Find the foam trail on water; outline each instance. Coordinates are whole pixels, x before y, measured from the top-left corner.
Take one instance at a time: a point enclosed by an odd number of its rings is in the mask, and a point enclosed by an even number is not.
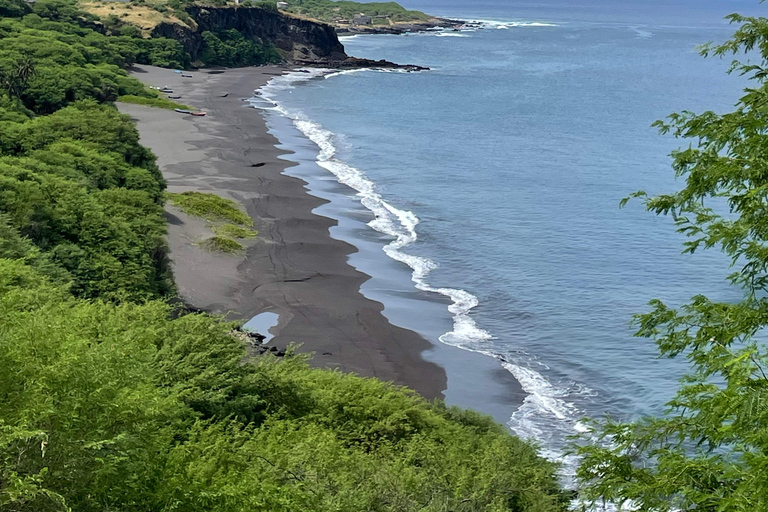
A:
[[[369,69],[363,68],[359,68],[357,69],[352,69],[340,71],[335,72],[324,75],[324,78],[327,79],[338,76],[358,73],[362,72],[369,71]]]
[[[563,449],[569,436],[587,430],[579,421],[584,413],[573,403],[580,398],[594,396],[595,391],[572,382],[554,385],[532,367],[543,365],[526,354],[502,354],[490,342],[494,337],[476,324],[470,313],[480,302],[476,296],[463,289],[431,286],[428,281],[429,273],[438,267],[437,263],[427,258],[410,254],[403,250],[418,240],[417,227],[420,220],[413,212],[397,208],[379,194],[375,185],[364,172],[336,158],[335,134],[309,118],[300,110],[289,108],[274,99],[275,94],[294,88],[294,84],[317,78],[336,76],[349,72],[309,68],[277,77],[261,88],[252,102],[253,106],[275,111],[292,120],[297,129],[318,146],[317,164],[334,175],[338,181],[353,189],[363,206],[373,213],[374,217],[368,224],[371,228],[393,238],[382,250],[391,258],[405,264],[412,270],[411,279],[417,289],[446,296],[452,301],[448,309],[453,318],[452,330],[441,335],[438,339],[443,343],[464,349],[482,353],[500,360],[504,368],[515,376],[527,395],[522,406],[511,416],[508,425],[520,437],[533,439],[543,447],[541,455],[563,463],[563,478],[566,485],[572,485],[577,461],[574,456],[565,456]]]
[[[320,76],[329,77],[358,70],[336,72],[326,69],[306,69],[275,78],[259,90],[261,98],[269,101],[274,105],[274,109],[292,120],[295,126],[319,147],[320,151],[317,158],[318,165],[332,173],[340,182],[355,190],[361,202],[375,217],[368,225],[375,230],[394,238],[383,250],[388,256],[409,266],[412,270],[412,280],[418,289],[443,295],[451,299],[452,303],[448,308],[453,316],[453,330],[440,336],[440,341],[452,345],[465,347],[479,341],[492,339],[491,334],[480,328],[468,314],[479,302],[477,297],[462,289],[432,287],[427,281],[428,274],[439,266],[430,259],[409,254],[402,250],[416,241],[418,237],[416,229],[420,219],[412,212],[399,209],[388,202],[377,192],[375,185],[362,171],[336,159],[335,135],[307,117],[301,111],[289,109],[274,100],[274,93],[292,88],[294,83],[307,81]]]
[[[558,27],[559,25],[551,22],[533,21],[503,21],[493,20],[471,19],[462,19],[463,22],[470,25],[475,25],[479,28],[488,29],[499,29],[522,28],[551,27]]]

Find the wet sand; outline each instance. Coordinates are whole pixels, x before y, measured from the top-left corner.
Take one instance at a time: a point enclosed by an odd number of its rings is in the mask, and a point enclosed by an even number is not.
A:
[[[282,174],[289,162],[279,158],[284,152],[275,148],[277,140],[268,133],[263,117],[242,100],[275,75],[286,71],[279,67],[243,68],[216,74],[194,71],[189,79],[166,69],[138,65],[132,74],[149,85],[169,87],[182,98],[177,101],[208,112],[205,117],[195,117],[161,109],[118,103],[119,109],[136,120],[142,143],[154,151],[171,193],[192,190],[212,193],[237,201],[252,218],[259,237],[246,241],[247,249],[243,256],[207,252],[196,244],[212,234],[205,221],[188,216],[171,206],[167,208],[171,257],[180,297],[188,306],[246,321],[261,312],[277,312],[280,322],[269,331],[275,336],[269,344],[282,348],[293,342],[301,344],[300,351],[316,353],[312,364],[373,377],[411,387],[427,398],[441,397],[446,387],[446,373],[441,366],[423,359],[422,354],[435,347],[417,333],[390,324],[382,314],[383,305],[360,294],[360,287],[369,277],[347,264],[347,256],[356,250],[353,245],[331,238],[329,229],[336,221],[311,212],[326,201],[308,194],[305,181]]]

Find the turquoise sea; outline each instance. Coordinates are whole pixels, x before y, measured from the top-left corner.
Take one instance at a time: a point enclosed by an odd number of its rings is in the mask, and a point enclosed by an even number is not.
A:
[[[474,29],[393,36],[355,36],[341,39],[349,55],[429,66],[431,71],[419,73],[312,70],[274,79],[252,102],[264,111],[272,131],[299,165],[286,171],[307,180],[310,192],[331,201],[316,211],[340,221],[331,234],[359,247],[349,262],[372,277],[362,292],[385,305],[385,313],[392,322],[419,332],[441,348],[424,355],[437,362],[449,359],[447,401],[492,414],[516,433],[539,441],[545,455],[561,460],[567,437],[583,429],[583,416],[629,418],[662,412],[686,366],[683,361],[657,358],[652,341],[633,338],[629,322],[654,297],[678,304],[701,292],[719,300],[739,299],[738,292],[727,287],[728,261],[718,253],[681,254],[682,236],[675,233],[671,220],[646,213],[638,201],[620,210],[620,199],[639,189],[658,194],[677,188],[667,154],[682,143],[649,127],[654,120],[681,109],[728,111],[745,85],[742,78],[725,74],[730,61],[698,56],[697,44],[725,40],[733,30],[722,18],[730,12],[762,13],[757,1],[661,0],[631,3],[603,0],[500,1],[413,0],[403,5],[438,15],[476,21]],[[497,372],[513,374],[523,388],[505,385]],[[487,364],[477,366],[474,352],[485,355]],[[457,347],[446,359],[445,345]],[[574,462],[566,458],[566,474]]]

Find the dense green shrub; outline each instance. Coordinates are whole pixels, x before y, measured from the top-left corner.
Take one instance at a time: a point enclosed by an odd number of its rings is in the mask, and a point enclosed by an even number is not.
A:
[[[32,10],[24,0],[0,0],[0,17],[20,17],[30,12]]]
[[[22,19],[3,19],[0,24],[0,75],[10,75],[24,63],[29,62],[33,71],[12,96],[27,108],[39,113],[51,113],[73,102],[85,99],[94,99],[101,102],[113,101],[120,95],[154,97],[140,82],[128,76],[122,68],[135,63],[155,64],[166,66],[184,66],[190,61],[178,42],[164,39],[143,40],[124,36],[118,37],[107,37],[88,29],[81,29],[69,23],[52,22],[30,13]]]
[[[190,67],[190,58],[178,41],[170,39],[160,38],[144,39],[136,38],[132,40],[135,43],[138,50],[136,54],[136,62],[140,64],[149,64],[169,68],[177,68],[184,69]]]
[[[208,31],[202,32],[203,44],[199,57],[205,65],[216,65],[233,67],[237,66],[258,65],[281,62],[281,58],[272,45],[259,44],[246,38],[236,30],[231,29],[215,33]]]
[[[231,326],[207,315],[187,315],[171,321],[169,307],[159,303],[117,305],[73,300],[37,268],[20,259],[0,259],[0,314],[8,326],[0,332],[0,459],[0,504],[18,511],[58,510],[65,505],[77,511],[129,510],[140,511],[360,511],[527,510],[546,511],[565,510],[549,463],[537,457],[535,450],[483,416],[466,417],[438,403],[433,405],[406,390],[378,381],[308,367],[304,358],[288,355],[283,361],[268,355],[243,365],[244,346],[228,332]]]
[[[70,273],[73,279],[72,290],[78,296],[139,299],[162,296],[170,291],[171,284],[163,239],[165,224],[162,209],[164,182],[150,152],[138,144],[138,135],[129,118],[121,115],[112,107],[83,103],[68,107],[51,115],[20,123],[3,122],[7,136],[3,141],[4,156],[0,156],[0,210],[10,224]]]

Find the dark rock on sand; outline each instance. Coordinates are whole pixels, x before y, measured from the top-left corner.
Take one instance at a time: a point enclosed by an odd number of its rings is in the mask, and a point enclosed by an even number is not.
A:
[[[342,60],[327,60],[321,61],[296,59],[294,63],[298,65],[317,66],[344,69],[370,68],[379,69],[402,69],[409,72],[429,70],[429,68],[411,64],[403,65],[384,60],[375,60],[352,57],[348,57]]]

